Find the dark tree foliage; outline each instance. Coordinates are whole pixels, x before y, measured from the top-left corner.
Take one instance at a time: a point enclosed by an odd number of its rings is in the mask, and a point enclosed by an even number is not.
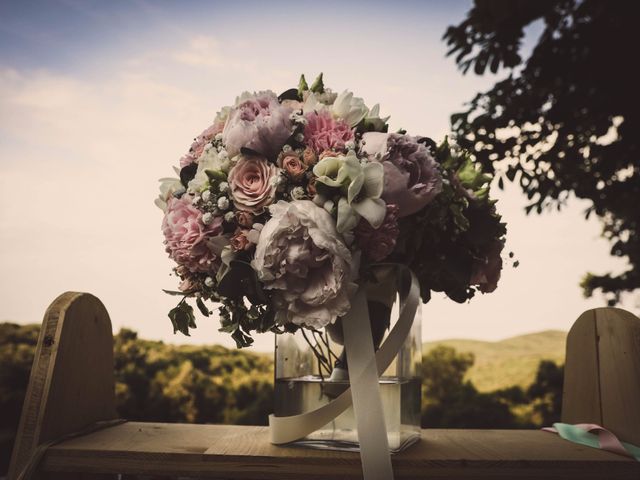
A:
[[[509,75],[490,90],[479,94],[470,102],[468,111],[452,115],[452,127],[458,143],[475,154],[487,171],[496,171],[501,189],[506,180],[518,183],[530,201],[526,213],[561,207],[571,194],[591,202],[584,215],[596,214],[603,221],[603,235],[611,241],[611,255],[628,259],[628,269],[620,274],[587,274],[581,283],[586,296],[591,296],[594,290],[602,290],[611,306],[619,302],[621,293],[640,288],[640,155],[639,74],[635,67],[640,4],[634,1],[568,0],[476,0],[466,19],[457,26],[449,27],[444,37],[460,69],[465,72],[472,68],[480,76],[488,69],[494,74],[503,68]],[[538,19],[545,25],[529,59],[523,59],[519,51],[526,27]]]
[[[470,353],[459,353],[451,347],[437,346],[423,357],[422,374],[422,400],[421,423],[423,427],[436,428],[511,428],[522,427],[510,409],[511,402],[507,401],[502,394],[495,393],[480,393],[471,382],[463,380],[466,372],[474,364],[474,356]],[[523,401],[524,396],[519,386],[509,390],[519,390]]]
[[[562,396],[564,376],[564,367],[556,365],[553,361],[544,360],[540,362],[534,383],[531,384],[527,391],[527,397],[532,404],[534,413],[538,415],[540,424],[548,426],[560,421],[562,405]]]

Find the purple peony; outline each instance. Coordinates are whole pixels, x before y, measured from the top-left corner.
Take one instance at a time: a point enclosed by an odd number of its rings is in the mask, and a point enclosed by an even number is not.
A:
[[[230,157],[233,157],[240,153],[241,148],[249,148],[267,158],[274,159],[278,154],[287,140],[291,136],[293,129],[292,123],[289,117],[292,111],[291,107],[285,106],[280,104],[275,93],[268,91],[252,95],[248,94],[241,96],[236,106],[232,108],[222,133],[222,140]]]
[[[386,207],[386,214],[381,226],[376,229],[372,227],[368,221],[361,219],[354,231],[357,244],[365,255],[374,261],[378,262],[390,255],[395,247],[397,238],[399,234],[398,219],[399,209],[396,205],[388,204]]]
[[[363,135],[361,143],[361,151],[373,160],[380,161],[384,167],[384,188],[382,197],[387,204],[395,204],[400,208],[399,217],[404,217],[417,212],[426,206],[442,189],[442,179],[438,166],[426,146],[418,142],[417,138],[406,135],[391,133],[368,132]]]

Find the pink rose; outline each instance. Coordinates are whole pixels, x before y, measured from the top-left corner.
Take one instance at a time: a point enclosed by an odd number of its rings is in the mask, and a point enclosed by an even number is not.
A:
[[[252,226],[254,219],[254,215],[247,211],[239,210],[235,212],[235,218],[237,223],[241,226],[248,228]]]
[[[363,135],[361,143],[361,151],[372,160],[381,162],[384,168],[384,188],[382,196],[386,203],[398,205],[400,209],[399,217],[404,217],[417,212],[426,206],[442,189],[442,178],[436,162],[425,145],[418,143],[417,138],[406,135],[391,133],[368,132]]]
[[[224,127],[224,122],[218,121],[206,129],[199,135],[194,140],[188,153],[183,156],[180,160],[180,167],[183,168],[192,163],[196,163],[199,158],[203,153],[205,145],[211,141],[218,133],[221,133]]]
[[[356,227],[354,231],[357,244],[366,256],[377,263],[390,255],[394,250],[399,233],[398,220],[399,209],[396,205],[388,204],[386,207],[386,215],[381,226],[376,229],[371,226],[369,222],[362,218]]]
[[[322,111],[316,112],[314,111],[306,114],[307,123],[304,130],[304,134],[305,142],[317,153],[327,150],[344,151],[345,147],[345,143],[354,139],[354,132],[344,120],[340,119],[334,119],[329,111]]]
[[[290,177],[294,180],[298,180],[305,174],[306,168],[304,164],[300,160],[298,156],[293,154],[290,154],[285,156],[279,160],[279,165],[284,171],[288,173]]]
[[[162,229],[165,239],[166,251],[173,260],[191,272],[216,272],[218,265],[218,258],[215,249],[210,241],[215,237],[222,235],[223,231],[222,226],[223,221],[222,217],[215,217],[211,225],[205,225],[202,221],[202,212],[192,205],[192,196],[185,194],[179,199],[173,197],[168,200],[167,211],[163,220]]]
[[[293,126],[289,117],[292,111],[291,107],[284,106],[279,103],[276,94],[268,91],[248,96],[236,106],[232,108],[222,134],[222,140],[230,157],[238,155],[243,147],[257,152],[266,158],[275,159],[285,143],[293,132]]]
[[[279,173],[277,167],[262,157],[257,157],[241,156],[229,173],[228,180],[235,206],[239,210],[243,210],[255,214],[261,214],[266,206],[270,205],[274,201],[276,194],[276,186],[270,179]]]
[[[248,250],[252,245],[250,241],[248,240],[247,235],[248,231],[241,229],[237,229],[234,235],[231,239],[230,243],[233,250],[237,252],[238,251]]]

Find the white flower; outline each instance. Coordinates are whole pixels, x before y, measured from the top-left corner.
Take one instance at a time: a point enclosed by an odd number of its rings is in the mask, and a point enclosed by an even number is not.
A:
[[[163,178],[159,180],[161,182],[160,187],[160,192],[159,197],[155,199],[154,203],[164,212],[166,213],[167,209],[167,203],[169,199],[175,194],[179,194],[184,192],[185,190],[179,179],[175,178]]]
[[[212,278],[210,277],[206,277],[204,281],[205,285],[208,287],[213,287],[214,283]]]
[[[380,118],[379,113],[379,104],[376,104],[367,114],[365,118],[365,124],[370,125],[376,131],[381,131],[386,123],[390,117],[388,116],[384,118]]]
[[[316,181],[331,187],[339,189],[342,195],[339,199],[337,211],[337,230],[342,233],[354,229],[362,216],[376,229],[383,223],[386,212],[386,204],[380,197],[382,193],[384,172],[382,165],[376,162],[362,164],[353,151],[346,155],[341,155],[334,157],[326,157],[314,166],[313,173],[318,177]]]
[[[233,211],[229,211],[224,214],[224,219],[227,223],[231,223],[234,219],[235,218],[235,214]]]
[[[287,202],[281,201],[269,207],[272,217],[261,230],[252,265],[265,289],[271,290],[276,313],[276,320],[279,324],[292,323],[313,328],[320,328],[334,322],[337,318],[346,314],[350,308],[349,298],[358,287],[353,281],[359,267],[357,260],[353,258],[336,229],[334,220],[326,211],[307,200]]]
[[[230,160],[221,158],[215,149],[210,149],[202,154],[199,158],[197,171],[193,179],[188,184],[188,191],[191,193],[198,193],[202,192],[210,187],[210,182],[209,177],[206,172],[208,171],[228,173],[231,165]]]
[[[210,200],[211,194],[210,190],[206,190],[202,192],[201,197],[204,202],[208,202]]]
[[[229,189],[229,183],[227,182],[221,182],[219,185],[219,189],[220,193],[226,193]]]
[[[369,110],[364,103],[363,99],[358,97],[354,97],[352,92],[345,91],[337,96],[332,106],[332,112],[334,116],[344,119],[351,127],[355,127],[367,114]]]

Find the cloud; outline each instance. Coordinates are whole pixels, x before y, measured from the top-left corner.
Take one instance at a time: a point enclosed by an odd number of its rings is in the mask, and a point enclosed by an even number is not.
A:
[[[198,35],[190,39],[186,48],[182,50],[173,52],[172,57],[176,62],[191,66],[200,67],[218,67],[223,65],[223,58],[220,51],[220,44],[218,40],[210,36]]]

